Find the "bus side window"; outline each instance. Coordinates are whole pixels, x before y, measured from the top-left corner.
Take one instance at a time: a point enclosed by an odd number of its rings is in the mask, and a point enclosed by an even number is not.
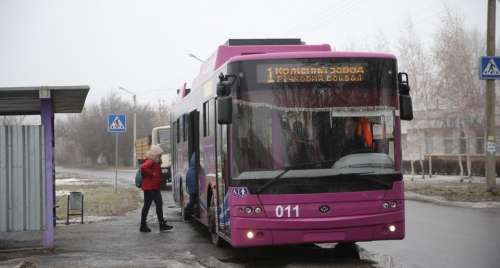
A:
[[[182,141],[184,142],[186,141],[187,131],[187,116],[189,115],[183,115],[182,118],[183,118],[182,122],[183,120],[182,127],[182,137],[183,137]]]
[[[212,100],[209,100],[207,107],[209,111],[208,120],[208,135],[210,135],[210,136],[215,134],[215,126],[216,128],[215,119],[215,99],[210,99]]]
[[[175,124],[176,132],[175,139],[177,142],[178,144],[181,140],[181,127],[179,123],[179,118],[177,118],[176,122],[175,120]]]
[[[209,105],[209,101],[207,101],[203,103],[203,135],[204,137],[209,136],[209,128],[210,130],[209,121],[210,112]]]

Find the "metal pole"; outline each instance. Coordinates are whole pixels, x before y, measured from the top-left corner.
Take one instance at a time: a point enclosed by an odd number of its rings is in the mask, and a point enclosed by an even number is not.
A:
[[[114,188],[114,192],[117,193],[117,187],[118,165],[118,133],[115,133],[115,175]]]
[[[53,115],[54,117],[54,111],[52,99],[41,99],[40,102],[41,121],[43,126],[44,138],[44,151],[45,163],[43,171],[44,171],[44,179],[46,195],[45,198],[45,227],[43,233],[43,246],[46,248],[54,248],[54,223],[55,219],[54,208],[55,208],[54,201],[54,171],[53,152],[54,148],[53,146],[54,138],[53,134],[54,128]]]
[[[188,56],[193,58],[202,63],[206,62],[205,61],[195,55],[191,53],[189,53]]]
[[[486,131],[486,141],[485,145],[491,150],[486,149],[485,169],[487,184],[487,191],[494,192],[496,187],[496,172],[495,167],[496,147],[495,114],[495,89],[494,80],[486,80],[486,104],[485,109]],[[496,13],[496,0],[488,0],[487,25],[487,56],[495,56],[495,35]],[[495,150],[491,151],[492,146]]]
[[[133,98],[134,105],[133,124],[133,161],[133,165],[134,169],[137,168],[136,151],[136,149],[135,142],[137,138],[136,125],[137,121],[136,106],[136,96],[134,93]]]

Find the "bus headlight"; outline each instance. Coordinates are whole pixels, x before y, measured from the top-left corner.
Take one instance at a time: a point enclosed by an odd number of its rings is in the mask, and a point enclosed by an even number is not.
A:
[[[385,209],[392,208],[396,208],[398,205],[396,201],[387,201],[389,202],[384,202],[382,205],[383,208]]]
[[[246,236],[248,239],[253,239],[255,235],[254,234],[252,231],[247,231]]]
[[[390,225],[389,224],[388,229],[390,232],[395,232],[396,230],[396,226],[394,225]]]
[[[263,210],[259,207],[256,207],[254,210],[254,211],[256,214],[260,214],[262,211]]]
[[[245,213],[250,214],[252,213],[252,207],[246,207],[245,209]]]

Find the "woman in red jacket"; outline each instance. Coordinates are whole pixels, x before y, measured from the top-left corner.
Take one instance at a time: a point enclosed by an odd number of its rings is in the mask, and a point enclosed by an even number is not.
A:
[[[163,151],[161,147],[154,145],[150,150],[146,152],[145,157],[146,159],[140,167],[143,177],[142,184],[141,186],[144,193],[144,205],[142,209],[140,231],[143,232],[151,232],[147,225],[147,215],[152,202],[155,202],[157,216],[159,224],[159,228],[160,232],[172,229],[172,226],[167,225],[163,217],[162,202],[162,198],[160,190],[160,187],[162,179],[162,175],[160,161],[161,154]]]

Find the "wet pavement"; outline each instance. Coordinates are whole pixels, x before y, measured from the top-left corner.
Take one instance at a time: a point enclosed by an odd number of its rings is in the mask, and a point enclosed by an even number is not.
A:
[[[56,229],[56,247],[53,252],[37,251],[15,252],[0,252],[0,267],[13,267],[21,263],[31,263],[39,267],[305,267],[375,267],[373,261],[361,259],[357,247],[345,248],[320,247],[315,245],[299,246],[271,247],[244,249],[218,248],[211,244],[208,233],[203,226],[195,222],[186,223],[181,220],[180,209],[172,205],[171,192],[164,192],[163,197],[168,205],[165,214],[168,221],[175,228],[171,231],[159,234],[157,221],[152,210],[147,221],[153,232],[144,234],[138,231],[139,215],[138,210],[128,215],[90,224],[58,225]],[[40,237],[40,233],[17,233],[18,242],[12,242],[8,246],[4,241],[2,248],[24,246],[28,242]],[[0,239],[10,239],[4,236]]]
[[[154,212],[150,210],[149,221],[154,232],[147,234],[138,233],[139,215],[137,211],[129,215],[91,224],[63,226],[56,227],[56,248],[54,252],[37,251],[0,253],[0,266],[12,267],[23,261],[31,262],[41,267],[173,267],[415,267],[500,267],[500,209],[474,209],[451,207],[412,201],[406,201],[406,239],[401,241],[386,241],[364,242],[353,248],[335,248],[335,244],[298,246],[270,247],[243,249],[217,248],[210,243],[208,234],[204,227],[194,222],[186,223],[181,221],[180,209],[174,206],[170,192],[163,192],[167,207],[165,214],[175,228],[173,231],[159,234]],[[104,177],[103,181],[111,181],[108,176],[115,176],[113,171],[86,171],[81,171],[82,177]],[[119,174],[121,184],[132,183],[133,172],[125,171]],[[17,235],[18,240],[25,242],[31,240],[39,234],[25,234]],[[0,248],[12,247],[16,245],[0,241]],[[0,234],[0,240],[7,238],[4,234]]]
[[[481,267],[500,267],[500,209],[476,209],[434,205],[434,204],[412,201],[406,201],[406,238],[401,241],[380,241],[358,244],[370,252],[391,256],[393,260],[410,266],[414,265],[422,267],[454,267],[458,268]]]

